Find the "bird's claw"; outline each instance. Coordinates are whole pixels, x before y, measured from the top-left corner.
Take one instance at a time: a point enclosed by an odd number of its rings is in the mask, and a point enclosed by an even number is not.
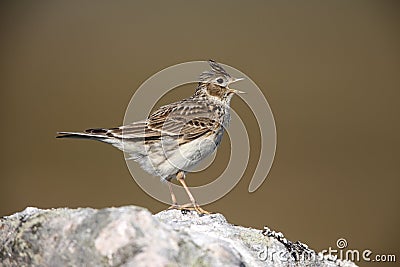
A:
[[[189,203],[182,205],[174,204],[167,209],[177,209],[183,211],[189,211],[193,210],[197,212],[200,215],[211,214],[211,212],[207,211],[202,208],[196,203],[195,204],[191,203]]]

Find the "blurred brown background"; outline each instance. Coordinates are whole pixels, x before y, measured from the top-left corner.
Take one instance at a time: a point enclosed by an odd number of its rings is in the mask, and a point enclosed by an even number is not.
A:
[[[350,249],[369,249],[376,253],[399,255],[400,156],[399,122],[400,72],[400,6],[398,1],[251,1],[241,3],[230,1],[188,3],[179,1],[136,3],[132,1],[2,1],[0,18],[1,154],[0,215],[7,215],[33,205],[43,208],[62,207],[105,207],[135,204],[156,212],[168,207],[145,194],[132,179],[125,164],[122,153],[112,147],[95,142],[71,140],[55,140],[55,132],[62,130],[81,130],[92,127],[109,127],[121,125],[129,99],[141,83],[161,69],[185,61],[214,59],[237,68],[250,76],[263,91],[273,111],[277,127],[278,141],[275,161],[268,178],[259,190],[250,195],[247,190],[255,165],[254,161],[236,188],[223,198],[204,208],[223,213],[231,223],[260,228],[265,225],[282,232],[291,240],[300,239],[318,250],[334,247],[338,238],[346,238]],[[189,96],[193,91],[168,94],[163,101],[167,102]],[[216,165],[201,175],[212,175],[225,160],[218,154]],[[238,112],[247,108],[238,98],[232,104]],[[195,185],[200,175],[188,176],[188,184]],[[250,141],[259,142],[258,133],[252,133]],[[256,123],[249,114],[248,124]],[[257,153],[252,153],[252,161],[257,160]],[[220,149],[229,149],[228,143]]]

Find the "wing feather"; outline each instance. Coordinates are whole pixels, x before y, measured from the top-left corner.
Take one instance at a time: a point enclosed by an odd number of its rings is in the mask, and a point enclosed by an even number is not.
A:
[[[221,126],[210,111],[209,107],[203,103],[198,101],[191,101],[186,100],[185,103],[179,102],[162,107],[152,114],[147,120],[136,122],[117,128],[110,129],[108,135],[121,139],[130,139],[147,140],[145,139],[160,140],[164,135],[178,139],[180,144],[189,142],[199,137],[211,134],[218,130]]]

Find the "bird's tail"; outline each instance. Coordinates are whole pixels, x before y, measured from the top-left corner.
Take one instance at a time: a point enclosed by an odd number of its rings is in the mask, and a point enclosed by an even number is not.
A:
[[[109,129],[105,129],[99,128],[97,129],[88,129],[83,132],[57,132],[57,134],[56,138],[68,138],[85,139],[89,139],[101,141],[104,141],[109,138],[109,135],[106,135],[109,133]]]

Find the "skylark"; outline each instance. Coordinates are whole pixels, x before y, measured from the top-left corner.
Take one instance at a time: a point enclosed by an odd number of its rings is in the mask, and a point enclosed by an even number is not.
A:
[[[222,66],[213,60],[208,60],[212,70],[201,73],[196,91],[191,97],[180,101],[163,106],[150,115],[147,119],[116,128],[106,128],[90,129],[83,132],[59,132],[57,138],[72,138],[91,139],[110,144],[125,152],[145,170],[152,175],[157,176],[168,183],[174,208],[183,208],[177,204],[170,182],[174,177],[181,183],[189,197],[194,209],[201,214],[208,213],[197,204],[185,182],[185,173],[190,171],[195,165],[208,156],[218,147],[224,132],[230,121],[230,102],[233,95],[243,92],[229,88],[229,85],[243,79],[231,77]]]

